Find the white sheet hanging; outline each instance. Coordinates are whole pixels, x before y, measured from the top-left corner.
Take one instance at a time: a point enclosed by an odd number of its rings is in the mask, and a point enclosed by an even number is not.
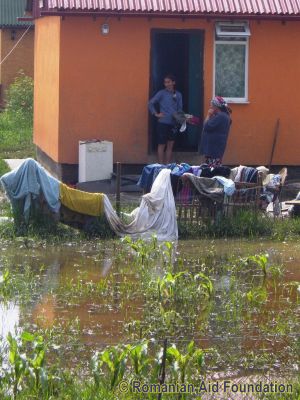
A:
[[[150,238],[153,234],[157,235],[158,240],[171,241],[177,240],[178,236],[178,229],[177,224],[175,203],[171,185],[170,176],[171,171],[167,169],[162,169],[155,180],[150,193],[143,196],[139,207],[133,210],[131,214],[124,214],[128,217],[134,219],[128,224],[124,224],[119,218],[106,195],[104,197],[104,212],[111,227],[117,235],[122,236],[128,235],[134,238],[141,238],[146,239]]]

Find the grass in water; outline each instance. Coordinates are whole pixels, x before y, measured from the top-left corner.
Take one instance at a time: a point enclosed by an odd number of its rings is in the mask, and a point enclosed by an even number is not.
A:
[[[215,221],[209,221],[198,224],[187,224],[179,223],[179,238],[184,239],[209,238],[235,238],[244,237],[248,238],[263,237],[267,237],[278,240],[282,240],[299,237],[300,231],[300,218],[289,218],[285,219],[277,218],[270,218],[261,212],[257,212],[242,210],[231,217],[224,216]]]

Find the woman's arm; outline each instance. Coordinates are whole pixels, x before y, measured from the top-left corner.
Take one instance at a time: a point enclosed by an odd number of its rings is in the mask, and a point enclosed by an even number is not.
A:
[[[209,132],[215,131],[220,129],[224,124],[225,126],[225,120],[224,115],[221,114],[223,113],[217,113],[216,115],[208,117],[205,121],[204,124],[204,129]]]

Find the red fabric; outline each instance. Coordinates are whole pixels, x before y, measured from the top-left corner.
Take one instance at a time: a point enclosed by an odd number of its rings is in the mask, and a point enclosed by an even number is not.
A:
[[[195,116],[192,117],[188,119],[187,120],[188,123],[192,125],[200,125],[200,118]]]

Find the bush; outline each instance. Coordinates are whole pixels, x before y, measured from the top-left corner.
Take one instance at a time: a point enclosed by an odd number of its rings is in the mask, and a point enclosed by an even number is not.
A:
[[[28,125],[32,125],[33,115],[33,78],[26,76],[21,70],[13,83],[12,83],[7,91],[7,97],[6,110],[7,114],[11,120]]]
[[[0,112],[0,158],[21,158],[34,157],[35,152],[32,138],[33,116],[33,80],[22,72],[20,72],[14,82],[7,91],[7,99],[5,111]]]

